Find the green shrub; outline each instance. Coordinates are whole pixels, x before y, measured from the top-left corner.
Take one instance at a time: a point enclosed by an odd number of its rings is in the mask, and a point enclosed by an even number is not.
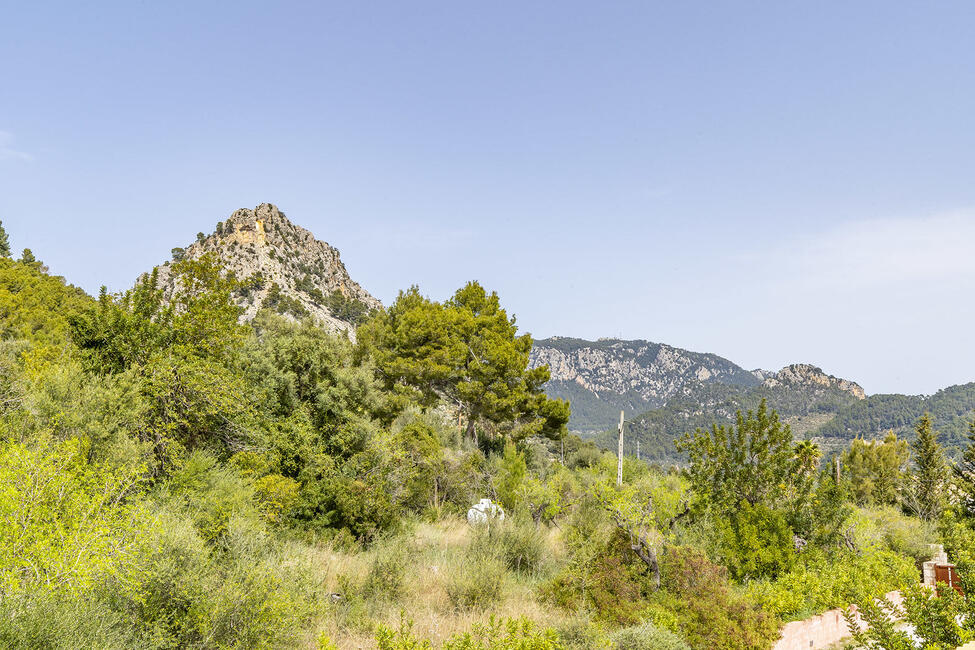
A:
[[[497,555],[486,552],[474,552],[466,554],[463,564],[453,571],[445,586],[449,600],[455,609],[486,609],[502,601],[506,572],[504,563]]]
[[[402,594],[405,582],[406,565],[409,560],[402,544],[393,541],[378,548],[362,586],[361,591],[363,596],[370,599],[384,601],[390,601],[398,599]]]
[[[475,624],[471,632],[453,637],[443,644],[442,650],[565,650],[553,630],[540,630],[528,619],[516,619],[497,620],[492,616],[488,624],[482,625]]]
[[[91,592],[83,596],[60,594],[55,595],[48,591],[36,591],[5,598],[0,601],[0,647],[12,650],[17,649],[32,650],[38,648],[53,650],[73,650],[77,648],[89,648],[95,650],[135,647],[140,647],[136,629],[127,619],[124,612],[113,609],[110,601],[104,594]]]
[[[885,547],[896,554],[909,556],[919,564],[930,559],[931,554],[930,545],[939,541],[935,524],[902,514],[899,509],[892,507],[860,508],[854,517],[856,542],[861,546],[876,547]]]
[[[494,522],[476,529],[473,545],[484,552],[493,552],[499,555],[510,570],[525,574],[531,574],[539,571],[545,555],[545,547],[541,529],[527,519],[518,517],[499,522]]]
[[[821,554],[808,554],[803,564],[771,581],[756,581],[749,584],[747,591],[749,597],[760,604],[765,611],[787,620],[796,620],[831,609],[869,600],[894,590],[901,589],[918,581],[918,574],[913,559],[881,548],[867,548],[861,554],[843,553],[832,556]]]
[[[456,635],[442,643],[441,650],[566,650],[553,630],[540,630],[528,619],[511,619],[499,620],[492,617],[486,625],[475,624],[470,632]],[[378,643],[378,650],[433,650],[431,641],[416,637],[412,630],[412,622],[402,619],[398,630],[394,630],[384,625],[379,626],[375,638]]]
[[[663,555],[661,563],[662,582],[666,589],[653,593],[649,599],[651,618],[659,627],[662,622],[670,625],[692,648],[712,650],[756,650],[770,648],[779,635],[779,625],[776,619],[733,591],[724,568],[711,562],[698,550],[680,547],[670,547]]]
[[[556,628],[557,635],[561,644],[568,650],[608,650],[612,647],[612,643],[601,627],[593,623],[588,617],[579,616],[571,619]]]
[[[791,568],[795,560],[792,531],[782,513],[760,505],[753,506],[743,500],[736,511],[730,517],[717,520],[722,559],[734,578],[741,580],[776,575]]]
[[[690,650],[690,646],[680,637],[672,632],[657,627],[649,623],[628,627],[620,630],[612,635],[613,650]]]
[[[265,517],[272,522],[279,522],[287,516],[298,501],[300,485],[293,479],[276,474],[269,474],[256,480],[253,485],[258,505]]]

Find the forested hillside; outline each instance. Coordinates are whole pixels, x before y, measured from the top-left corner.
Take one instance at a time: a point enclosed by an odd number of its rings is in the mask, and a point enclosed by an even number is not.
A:
[[[814,435],[828,439],[836,439],[846,442],[856,437],[871,438],[881,437],[887,432],[892,431],[901,437],[909,437],[913,424],[925,413],[929,413],[941,435],[942,442],[953,456],[957,456],[966,441],[969,423],[975,418],[975,382],[943,389],[930,396],[884,395],[873,395],[862,401],[850,404],[838,410],[835,416],[814,431]]]
[[[265,299],[252,315],[241,301],[241,279],[212,252],[190,255],[143,275],[130,291],[91,297],[47,272],[28,250],[14,261],[0,231],[0,648],[276,648],[414,650],[633,650],[770,650],[785,622],[856,603],[869,619],[874,598],[895,588],[906,591],[908,615],[941,621],[920,630],[927,647],[970,634],[957,623],[975,615],[975,600],[961,597],[934,602],[916,584],[932,543],[944,544],[972,594],[975,574],[975,423],[958,462],[949,463],[930,419],[912,422],[917,441],[857,442],[844,452],[841,476],[822,463],[824,450],[811,441],[796,442],[782,419],[810,418],[861,402],[860,388],[809,366],[790,366],[752,386],[703,381],[667,405],[669,421],[702,425],[683,440],[684,471],[665,470],[608,452],[567,432],[571,405],[544,394],[549,368],[528,361],[533,339],[518,329],[497,295],[470,281],[445,300],[434,300],[413,287],[361,317],[352,338],[311,315],[281,314]],[[724,416],[742,405],[755,410],[728,423]]]
[[[757,386],[747,387],[710,383],[688,389],[686,394],[672,399],[663,407],[651,410],[625,421],[625,453],[635,455],[638,440],[642,459],[666,465],[685,462],[687,457],[676,450],[675,443],[680,437],[697,429],[710,427],[714,423],[732,423],[738,411],[755,410],[764,399],[789,424],[795,437],[802,438],[814,431],[841,409],[862,402],[862,393],[856,385],[826,375],[812,366],[791,366],[773,375]],[[614,429],[599,435],[595,441],[606,449],[618,447],[618,435]]]

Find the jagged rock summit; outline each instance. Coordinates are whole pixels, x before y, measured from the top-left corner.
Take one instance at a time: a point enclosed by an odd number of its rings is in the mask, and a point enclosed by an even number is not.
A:
[[[294,320],[310,316],[328,330],[352,332],[358,320],[370,310],[381,307],[381,303],[350,277],[336,248],[316,239],[310,231],[294,224],[274,204],[264,203],[253,209],[238,209],[225,221],[218,223],[215,232],[207,236],[198,235],[198,239],[184,249],[173,249],[174,259],[196,259],[207,253],[214,253],[231,273],[243,282],[243,288],[235,294],[235,298],[244,311],[242,319],[252,319],[263,305]],[[170,262],[158,267],[160,287],[171,289]]]
[[[766,375],[762,385],[771,388],[786,385],[795,385],[818,386],[837,389],[849,393],[857,399],[861,400],[867,398],[864,389],[855,382],[826,374],[821,369],[810,364],[792,364],[785,367],[778,372],[771,375]]]

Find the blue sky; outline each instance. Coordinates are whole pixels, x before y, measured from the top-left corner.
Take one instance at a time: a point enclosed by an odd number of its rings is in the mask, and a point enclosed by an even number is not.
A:
[[[0,216],[16,248],[29,247],[54,271],[89,291],[126,289],[138,274],[239,208],[269,201],[340,250],[352,276],[386,303],[412,283],[439,299],[473,278],[498,291],[523,328],[537,335],[643,338],[721,354],[750,369],[804,361],[862,383],[868,392],[932,392],[943,386],[975,380],[975,44],[975,4],[968,2],[678,2],[358,2],[354,3],[152,2],[47,3],[4,2],[0,15]]]

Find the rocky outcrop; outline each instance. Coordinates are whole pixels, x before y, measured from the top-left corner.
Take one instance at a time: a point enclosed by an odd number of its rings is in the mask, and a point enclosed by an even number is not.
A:
[[[602,339],[595,341],[563,337],[535,341],[530,358],[531,368],[547,364],[552,377],[545,390],[550,396],[568,399],[572,404],[571,429],[580,432],[602,430],[618,418],[621,409],[629,416],[663,405],[668,400],[702,384],[724,384],[736,386],[755,386],[761,382],[753,374],[717,355],[692,352],[664,344],[640,340]]]
[[[357,315],[382,305],[349,276],[337,249],[315,238],[311,232],[294,224],[275,205],[264,203],[253,209],[238,209],[209,236],[198,236],[197,240],[184,249],[174,249],[174,259],[196,259],[208,253],[216,254],[227,270],[242,281],[242,289],[235,294],[235,299],[243,309],[243,319],[251,319],[263,305],[292,319],[310,317],[328,330],[353,332]],[[168,290],[172,289],[170,266],[168,262],[159,267],[159,284]]]
[[[753,375],[731,362],[716,355],[696,353],[662,344],[639,340],[603,339],[595,342],[558,337],[534,342],[530,360],[530,366],[547,365],[554,381],[570,381],[593,393],[614,392],[620,394],[635,392],[649,402],[661,404],[688,384],[702,382],[718,382],[753,386],[759,382]]]
[[[819,387],[837,389],[849,393],[859,400],[866,399],[865,391],[857,383],[827,374],[817,367],[810,364],[791,364],[773,375],[766,377],[763,382],[763,386],[770,388],[776,388],[782,386],[796,386]]]

